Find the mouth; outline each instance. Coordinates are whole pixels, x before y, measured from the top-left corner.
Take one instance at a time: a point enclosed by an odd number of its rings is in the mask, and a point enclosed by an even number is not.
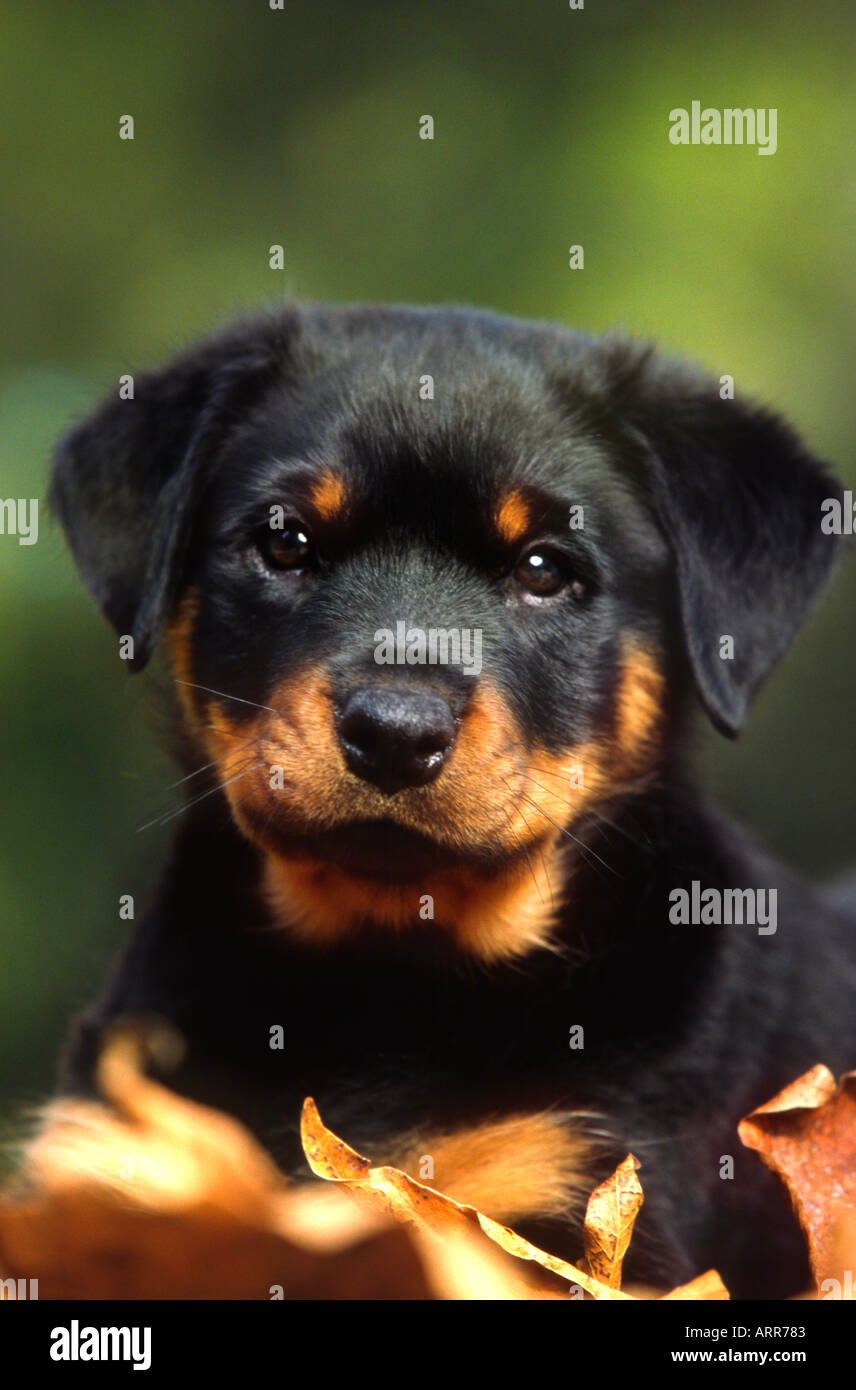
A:
[[[328,946],[366,928],[395,933],[414,930],[434,941],[436,931],[451,939],[464,952],[490,962],[523,954],[549,943],[561,894],[562,860],[554,847],[534,856],[489,846],[470,849],[447,845],[421,830],[410,829],[387,819],[360,819],[310,834],[278,834],[275,842],[268,832],[264,876],[266,897],[275,922],[313,946]]]
[[[280,853],[288,857],[306,858],[336,867],[352,877],[389,885],[417,883],[432,874],[461,867],[486,867],[486,858],[472,852],[462,852],[391,820],[382,819],[351,822],[309,835],[282,836],[278,848]]]

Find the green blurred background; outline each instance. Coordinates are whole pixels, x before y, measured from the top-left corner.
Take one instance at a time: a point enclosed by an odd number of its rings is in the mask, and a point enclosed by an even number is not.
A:
[[[123,372],[153,363],[238,309],[280,298],[470,303],[599,330],[619,326],[694,357],[784,411],[854,487],[856,229],[856,19],[849,4],[588,3],[577,13],[563,0],[461,0],[458,4],[288,1],[280,12],[263,0],[8,4],[0,8],[3,172],[0,242],[5,320],[0,346],[0,496],[42,497],[54,438]],[[0,736],[5,819],[0,844],[0,1115],[8,1119],[47,1091],[69,1014],[84,1002],[121,940],[117,895],[144,897],[165,842],[162,830],[137,831],[170,797],[171,767],[159,752],[148,678],[125,679],[108,629],[77,582],[60,537],[43,512],[37,546],[0,535]],[[756,706],[755,717],[737,746],[707,734],[702,747],[708,782],[771,849],[813,874],[831,874],[856,859],[851,830],[856,576],[851,565]],[[669,109],[702,105],[777,107],[779,152],[763,158],[753,148],[673,147],[667,139]],[[286,272],[269,269],[268,246],[285,245]],[[569,244],[584,244],[585,271],[568,270]],[[118,140],[121,115],[135,116],[135,141]],[[418,118],[434,116],[434,142],[418,139]]]

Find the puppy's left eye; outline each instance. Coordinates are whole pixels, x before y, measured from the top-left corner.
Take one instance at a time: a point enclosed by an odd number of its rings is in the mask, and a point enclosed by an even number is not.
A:
[[[583,583],[572,574],[568,562],[561,556],[545,548],[535,548],[521,558],[514,571],[514,576],[518,583],[527,593],[537,597],[551,597],[569,586],[575,598],[581,598],[585,591]]]
[[[257,540],[257,548],[266,566],[276,571],[302,570],[314,568],[316,561],[316,552],[308,534],[297,522],[279,530],[274,530],[269,527],[264,528],[260,533]]]

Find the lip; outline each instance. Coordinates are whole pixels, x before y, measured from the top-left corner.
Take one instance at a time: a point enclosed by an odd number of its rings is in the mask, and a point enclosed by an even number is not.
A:
[[[281,852],[331,864],[354,877],[390,884],[413,884],[430,874],[477,863],[477,856],[463,854],[420,833],[388,820],[374,820],[349,823],[311,835],[283,837]]]

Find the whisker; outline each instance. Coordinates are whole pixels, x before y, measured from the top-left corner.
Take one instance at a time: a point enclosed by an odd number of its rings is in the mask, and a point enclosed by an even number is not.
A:
[[[263,759],[258,759],[224,782],[218,781],[217,785],[184,803],[176,809],[157,816],[139,828],[136,833],[139,833],[157,824],[165,824],[195,806],[200,802],[265,763]]]
[[[516,832],[510,812],[504,805],[501,809],[507,820],[514,840],[522,851],[526,859],[528,867],[540,899],[543,904],[543,896],[529,851],[529,848],[523,836]],[[522,810],[519,811],[530,831],[531,827]],[[543,851],[541,855],[543,861]]]
[[[165,791],[171,791],[176,789],[188,781],[215,766],[219,763],[220,759],[216,757],[208,763],[179,779],[167,787]],[[254,736],[246,740],[239,749],[233,751],[240,752],[242,748],[247,748],[253,743],[259,743],[263,741]],[[230,732],[215,729],[213,725],[204,726],[218,732]]]
[[[566,799],[562,797],[554,790],[543,787],[532,775],[532,770],[527,766],[524,770],[528,781],[534,786],[543,791],[547,795],[553,798],[568,810],[573,812],[576,808],[574,802],[570,799]]]
[[[549,815],[534,799],[521,792],[520,794],[562,834],[576,844],[584,856],[590,855],[596,860],[611,874],[616,877],[615,872],[595,851]]]
[[[598,762],[594,759],[585,757],[574,748],[566,752],[573,752],[573,762],[582,766],[599,767]],[[526,757],[531,757],[534,749],[521,740],[510,740],[507,747],[518,751],[522,751]],[[550,775],[563,780],[568,774],[564,772],[558,772],[549,768],[538,768],[546,775]]]
[[[602,825],[607,826],[628,840],[631,844],[640,845],[649,840],[649,836],[643,831],[637,830],[635,834],[627,827],[605,815],[600,809],[594,808],[583,818],[583,824],[593,821],[593,828],[600,829],[603,834]]]
[[[228,694],[200,684],[176,679],[176,683],[182,685],[204,691],[220,698],[236,701],[247,705],[257,709],[273,713],[279,715],[279,711],[270,707],[243,698]]]

